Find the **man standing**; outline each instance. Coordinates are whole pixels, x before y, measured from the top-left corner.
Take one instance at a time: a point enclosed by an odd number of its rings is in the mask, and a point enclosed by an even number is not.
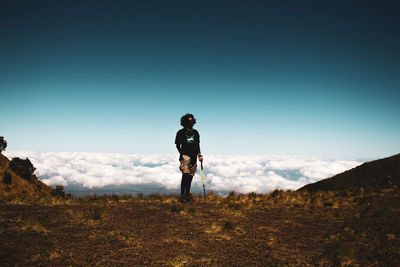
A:
[[[197,168],[197,157],[200,161],[204,160],[200,152],[200,138],[199,134],[197,130],[193,129],[193,127],[196,122],[196,120],[192,114],[187,114],[181,117],[181,124],[183,128],[177,132],[175,141],[176,147],[180,154],[180,170],[182,171],[181,190],[181,197],[179,201],[185,203],[183,202],[191,201],[190,189],[192,180]]]

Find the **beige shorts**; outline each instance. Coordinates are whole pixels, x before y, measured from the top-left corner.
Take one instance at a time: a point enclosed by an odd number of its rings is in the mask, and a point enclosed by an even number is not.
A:
[[[182,159],[180,161],[180,170],[181,170],[183,174],[189,174],[192,176],[194,176],[197,169],[197,164],[191,164],[190,161],[190,157],[186,155],[182,155]]]

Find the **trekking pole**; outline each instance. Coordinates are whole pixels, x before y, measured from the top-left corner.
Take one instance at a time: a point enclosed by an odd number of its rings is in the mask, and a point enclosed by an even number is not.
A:
[[[204,176],[203,165],[203,160],[199,161],[201,162],[201,169],[202,177],[203,185],[204,199],[206,205],[206,199],[205,184]]]

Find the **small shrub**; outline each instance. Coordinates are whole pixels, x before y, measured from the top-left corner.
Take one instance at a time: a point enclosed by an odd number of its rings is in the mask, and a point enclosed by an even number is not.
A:
[[[94,195],[89,195],[88,198],[90,201],[96,201],[100,199],[100,198],[97,194],[97,193],[92,194]]]
[[[229,203],[228,206],[229,209],[238,210],[242,209],[241,208],[241,205],[238,203]]]
[[[55,189],[55,195],[58,196],[64,197],[65,196],[64,187],[61,185],[57,185]]]
[[[254,192],[252,192],[248,194],[248,199],[250,200],[254,200],[256,198],[257,194]]]
[[[101,219],[101,214],[102,212],[100,208],[91,208],[89,209],[84,212],[86,219],[99,220]]]
[[[18,158],[12,158],[12,159],[9,166],[11,170],[21,177],[28,180],[31,180],[31,177],[36,169],[28,158],[25,159],[25,160]]]
[[[3,174],[3,183],[9,185],[12,183],[12,178],[11,174],[7,171]]]
[[[212,191],[208,191],[206,195],[207,202],[212,201],[218,201],[220,198],[217,194]]]
[[[0,136],[0,153],[6,149],[7,145],[7,143],[3,136]]]
[[[236,195],[235,191],[231,191],[233,192],[230,192],[228,196],[227,195],[226,199],[231,200],[236,200],[237,198],[237,193]]]
[[[112,193],[111,198],[113,201],[117,201],[117,203],[120,199],[120,196],[117,194],[113,194]]]
[[[277,189],[275,190],[271,193],[271,196],[274,198],[280,197],[282,193],[282,190],[279,190]]]
[[[126,200],[131,200],[132,198],[132,194],[126,194],[128,193],[124,194],[123,194],[121,198],[123,200],[128,201]]]

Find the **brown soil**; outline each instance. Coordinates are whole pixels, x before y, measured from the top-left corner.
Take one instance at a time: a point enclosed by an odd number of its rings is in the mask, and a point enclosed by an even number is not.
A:
[[[282,266],[286,265],[339,266],[400,266],[400,231],[398,225],[400,218],[400,193],[398,187],[381,191],[367,193],[363,192],[342,194],[327,192],[310,194],[306,192],[276,191],[268,195],[231,195],[224,199],[210,193],[205,205],[201,196],[196,197],[195,203],[180,204],[175,196],[162,196],[154,195],[144,198],[138,198],[111,196],[62,199],[54,198],[52,202],[34,203],[3,202],[0,206],[0,256],[3,266],[70,266],[92,266],[96,265],[115,266],[138,266],[142,265],[165,266],[213,266]]]

